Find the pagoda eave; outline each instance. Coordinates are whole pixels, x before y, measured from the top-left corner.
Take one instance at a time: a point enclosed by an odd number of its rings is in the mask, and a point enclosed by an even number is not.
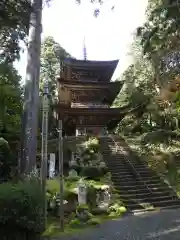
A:
[[[71,101],[74,102],[92,102],[96,100],[102,102],[102,103],[106,103],[110,105],[112,103],[119,92],[123,84],[122,82],[111,82],[106,84],[96,83],[97,84],[86,83],[78,82],[80,81],[72,82],[64,81],[59,84],[59,95],[60,101],[62,96],[61,91],[61,87],[62,88],[64,92],[65,87],[67,92],[71,93]]]
[[[54,106],[55,111],[61,116],[84,116],[82,115],[90,116],[94,116],[94,115],[98,116],[102,115],[107,116],[117,116],[122,113],[127,112],[129,109],[129,107],[125,106],[126,107],[116,108],[60,108],[59,105],[55,105],[57,106]]]
[[[59,77],[57,77],[57,81],[65,87],[72,88],[76,87],[77,88],[84,88],[82,89],[89,88],[102,88],[100,89],[107,88],[119,88],[119,90],[120,90],[124,83],[124,81],[108,82],[103,82],[105,81],[100,82],[90,81],[84,81],[68,80],[64,80],[63,78]]]
[[[113,123],[113,126],[116,126],[119,121],[121,121],[125,114],[123,112],[122,114],[111,116],[113,115],[106,116],[108,115],[102,115],[96,116],[98,115],[84,116],[74,116],[70,115],[66,116],[60,116],[58,117],[62,117],[63,123],[64,128],[68,128],[67,129],[74,125],[75,126],[86,127],[105,126],[112,126]],[[112,121],[112,125],[111,123]]]

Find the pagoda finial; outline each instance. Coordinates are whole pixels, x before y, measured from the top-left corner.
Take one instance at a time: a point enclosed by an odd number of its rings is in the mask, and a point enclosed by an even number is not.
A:
[[[83,43],[83,59],[86,60],[87,60],[87,52],[85,40],[85,36],[84,38]]]

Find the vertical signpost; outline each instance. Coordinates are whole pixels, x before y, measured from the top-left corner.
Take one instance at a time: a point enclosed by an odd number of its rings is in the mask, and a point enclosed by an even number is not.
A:
[[[63,144],[62,127],[62,120],[58,120],[58,125],[59,139],[58,143],[59,159],[59,168],[60,184],[60,212],[59,210],[60,214],[60,230],[63,231],[64,231],[64,208],[63,204],[64,204],[63,198],[64,192],[64,187],[63,170]]]
[[[48,157],[47,153],[48,137],[48,117],[49,107],[49,103],[48,94],[49,96],[48,89],[48,84],[46,81],[44,84],[43,98],[42,101],[42,141],[41,152],[42,150],[41,157],[41,168],[40,175],[41,181],[42,191],[44,195],[44,217],[45,225],[44,227],[46,228],[47,215],[46,214],[47,209],[46,198],[46,188],[47,170],[47,163]]]

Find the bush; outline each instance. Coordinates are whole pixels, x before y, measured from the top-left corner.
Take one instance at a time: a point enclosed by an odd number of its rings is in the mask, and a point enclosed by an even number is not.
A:
[[[126,213],[127,211],[127,209],[123,206],[121,206],[117,203],[116,203],[111,206],[109,208],[108,213],[109,211],[109,216],[115,217],[116,216],[120,216]]]
[[[0,166],[1,164],[0,171],[0,181],[6,181],[11,178],[11,170],[13,166],[13,162],[11,153],[10,148],[8,143],[4,138],[0,138]]]
[[[36,236],[40,235],[44,229],[44,213],[43,215],[44,198],[42,193],[40,189],[40,184],[36,181],[31,180],[28,181],[20,182],[16,184],[8,183],[4,183],[0,185],[0,213],[1,211],[0,220],[0,231],[1,239],[16,239],[20,240],[22,239],[26,239],[26,234],[33,237],[28,239],[36,239]]]
[[[87,191],[87,202],[91,209],[91,210],[96,207],[97,203],[96,205],[96,199],[97,189],[93,188],[95,187],[91,185],[89,185]]]
[[[87,167],[83,167],[81,173],[81,175],[91,179],[94,179],[99,178],[105,175],[108,171],[109,170],[105,167],[102,168],[98,167],[93,167],[89,166]]]
[[[101,223],[100,219],[92,218],[90,219],[89,219],[87,223],[90,225],[95,226],[95,225],[99,225]]]
[[[92,216],[92,215],[89,211],[89,206],[84,204],[82,204],[78,206],[76,210],[76,215],[79,220],[84,223],[86,223]]]
[[[74,165],[76,166],[71,166],[70,169],[74,169],[77,173],[79,175],[81,171],[82,167],[79,165]]]
[[[67,176],[65,180],[70,182],[71,184],[71,182],[75,182],[79,180],[81,178],[78,176],[68,176],[68,178]]]
[[[60,194],[60,188],[58,179],[47,180],[47,191],[46,196],[47,194],[47,200],[48,214],[50,214],[54,216],[58,216],[59,212]],[[76,183],[74,178],[72,182],[69,181],[65,181],[63,195],[63,199],[65,200],[72,205],[76,203],[77,201],[77,194],[74,190],[75,186],[76,188]]]
[[[76,219],[72,219],[69,223],[69,226],[73,228],[74,226],[74,228],[82,226],[82,223],[79,219],[75,218]]]

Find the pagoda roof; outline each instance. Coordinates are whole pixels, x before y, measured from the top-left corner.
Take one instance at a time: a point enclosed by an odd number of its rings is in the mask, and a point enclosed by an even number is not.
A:
[[[114,82],[104,83],[96,82],[92,84],[88,82],[84,82],[74,81],[68,82],[70,81],[60,81],[60,84],[62,84],[62,86],[67,88],[68,90],[72,92],[72,94],[75,99],[72,99],[72,101],[76,101],[77,99],[81,102],[92,101],[99,101],[105,103],[111,104],[112,103],[119,92],[123,84],[123,82]]]
[[[84,82],[85,81],[92,81],[109,82],[117,66],[119,60],[103,61],[101,61],[79,60],[70,58],[66,58],[64,62],[64,73],[65,79],[70,80],[80,80]]]
[[[119,61],[119,60],[100,61],[96,60],[80,60],[72,58],[67,58],[64,60],[64,64],[72,67],[79,67],[81,68],[85,67],[90,68],[103,67],[101,68],[111,67],[115,69],[115,68],[117,65]]]

